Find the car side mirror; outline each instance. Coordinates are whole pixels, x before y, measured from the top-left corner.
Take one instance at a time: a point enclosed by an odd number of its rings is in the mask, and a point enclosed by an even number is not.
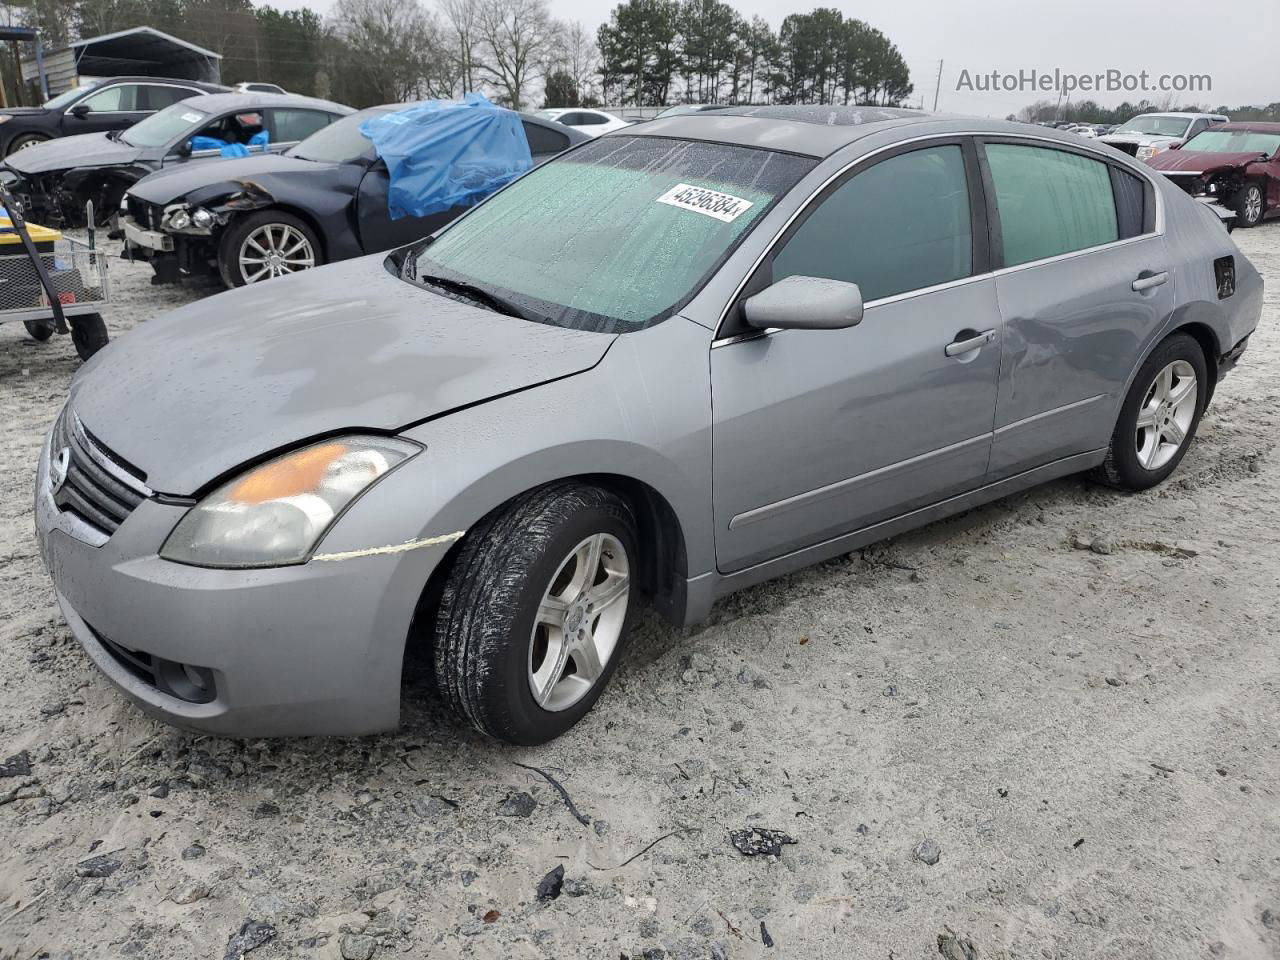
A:
[[[88,105],[83,103],[80,103],[73,106],[68,112],[75,117],[79,119],[84,119],[91,111]]]
[[[1171,143],[1168,149],[1173,150],[1178,150],[1182,148],[1182,143]]]
[[[858,284],[825,278],[794,275],[785,278],[746,300],[743,305],[744,318],[749,325],[756,328],[830,330],[855,326],[863,320],[864,310],[862,297]]]
[[[193,151],[192,141],[188,139],[179,144],[174,151],[179,157],[190,157]]]

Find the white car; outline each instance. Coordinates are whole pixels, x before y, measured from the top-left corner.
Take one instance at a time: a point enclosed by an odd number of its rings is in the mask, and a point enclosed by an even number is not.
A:
[[[1065,129],[1087,139],[1095,139],[1098,135],[1095,129],[1089,125],[1081,124],[1077,124]]]
[[[1226,115],[1175,112],[1142,114],[1120,124],[1115,131],[1099,138],[1104,142],[1140,160],[1146,160],[1182,143],[1207,129],[1230,120]]]
[[[534,113],[537,117],[557,122],[591,136],[598,136],[630,125],[628,121],[623,120],[612,114],[599,110],[575,108],[564,108],[562,109],[547,109]]]

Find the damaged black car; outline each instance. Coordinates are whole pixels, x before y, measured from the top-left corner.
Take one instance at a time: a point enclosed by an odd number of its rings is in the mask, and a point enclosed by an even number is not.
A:
[[[56,226],[77,226],[84,223],[86,204],[92,201],[95,220],[101,225],[114,214],[127,187],[162,168],[188,170],[231,157],[284,151],[353,110],[337,103],[300,96],[253,93],[222,93],[194,97],[174,104],[126,129],[70,136],[30,146],[8,157],[0,175],[33,221]]]
[[[340,120],[279,155],[254,156],[202,168],[178,168],[154,174],[130,188],[119,206],[128,256],[150,261],[156,273],[153,283],[176,282],[187,277],[218,276],[231,288],[328,263],[386,250],[425,237],[457,217],[466,206],[456,206],[424,216],[392,216],[389,203],[390,177],[386,163],[361,128],[369,118],[416,109],[415,103],[375,106]],[[562,125],[523,114],[519,118],[535,165],[590,137]]]

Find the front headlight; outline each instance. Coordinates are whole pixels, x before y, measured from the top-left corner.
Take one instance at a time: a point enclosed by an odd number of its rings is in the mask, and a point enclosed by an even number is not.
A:
[[[346,436],[316,443],[264,463],[213,491],[182,518],[159,551],[162,558],[198,566],[236,568],[275,566],[303,563],[338,516],[381,477],[423,449],[407,440],[374,436]]]

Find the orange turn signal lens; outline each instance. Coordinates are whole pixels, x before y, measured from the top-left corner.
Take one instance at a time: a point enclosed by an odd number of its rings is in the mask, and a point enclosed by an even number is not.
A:
[[[228,499],[245,504],[256,504],[315,491],[320,485],[328,468],[348,451],[348,447],[340,443],[327,443],[302,450],[252,471],[229,490]]]

